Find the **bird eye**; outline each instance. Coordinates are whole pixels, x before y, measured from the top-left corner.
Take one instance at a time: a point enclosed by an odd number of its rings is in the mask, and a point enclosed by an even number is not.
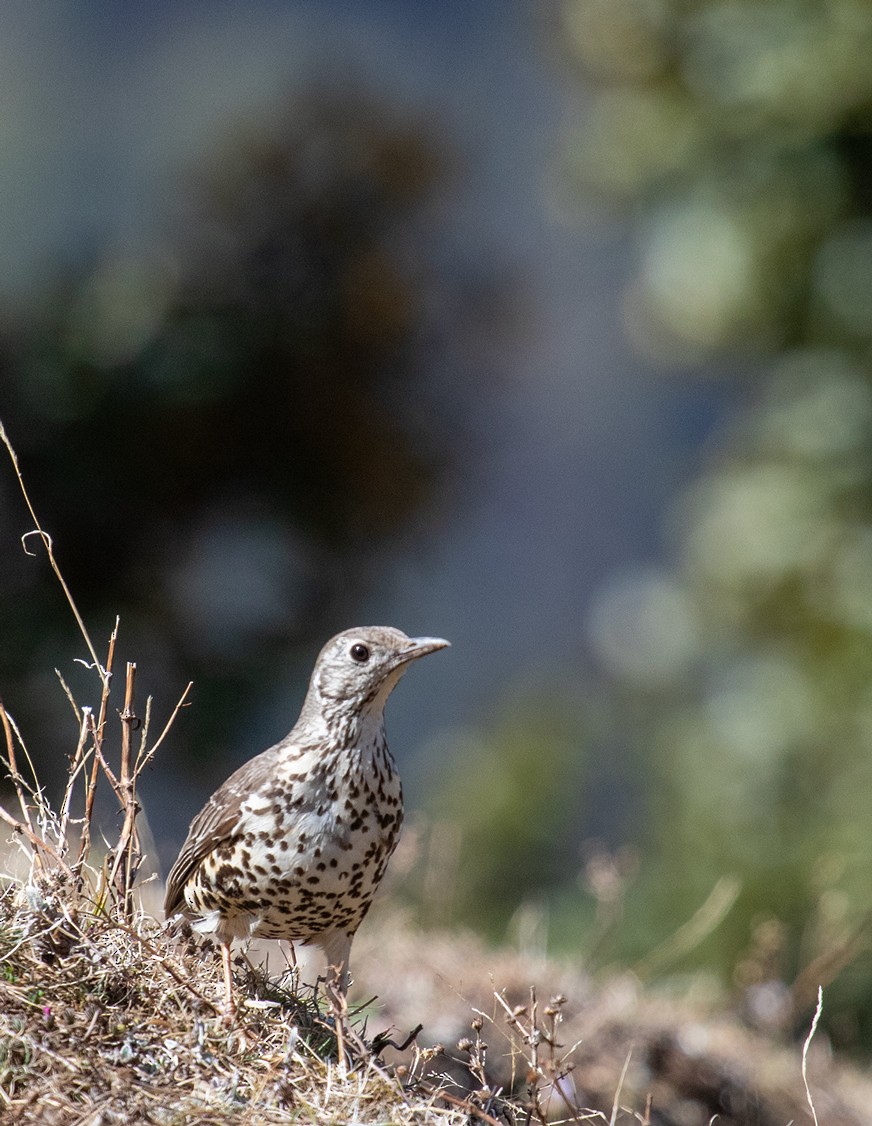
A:
[[[357,643],[351,646],[350,653],[353,660],[359,663],[364,663],[370,658],[370,651],[368,647],[361,643]]]

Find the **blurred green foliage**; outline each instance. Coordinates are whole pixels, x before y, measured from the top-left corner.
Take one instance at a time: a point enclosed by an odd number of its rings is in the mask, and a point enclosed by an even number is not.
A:
[[[504,924],[506,888],[550,911],[551,938],[596,966],[618,957],[644,974],[715,968],[751,1019],[768,1027],[800,1027],[821,983],[827,986],[825,1021],[838,1043],[872,1044],[872,969],[866,952],[872,929],[872,278],[872,5],[863,0],[565,0],[557,39],[588,91],[585,112],[571,122],[562,165],[562,192],[586,219],[607,215],[629,224],[639,250],[624,302],[625,327],[636,347],[662,367],[691,366],[740,383],[742,407],[711,446],[706,463],[670,514],[672,569],[629,572],[608,579],[590,612],[590,640],[603,665],[607,714],[587,736],[629,757],[643,815],[584,854],[576,787],[592,747],[557,739],[540,715],[493,732],[475,757],[492,783],[469,787],[482,801],[451,791],[449,808],[463,809],[460,884],[464,918],[491,911]],[[542,857],[541,880],[530,874]]]
[[[690,915],[724,873],[740,876],[743,890],[735,907],[695,959],[732,972],[764,918],[784,928],[777,958],[737,984],[760,986],[767,974],[794,984],[792,1013],[799,1016],[812,997],[799,973],[814,962],[825,985],[868,939],[872,894],[872,346],[872,6],[865,0],[570,0],[563,6],[562,45],[592,93],[590,111],[575,123],[564,173],[581,207],[615,208],[631,221],[640,255],[624,301],[627,330],[637,346],[663,364],[718,362],[720,377],[743,379],[746,405],[721,436],[698,479],[678,501],[673,517],[674,569],[668,577],[669,616],[663,614],[664,583],[639,585],[599,609],[616,699],[635,698],[631,738],[649,755],[651,772],[649,845],[628,910],[646,914],[645,939],[655,918],[665,934]],[[872,973],[867,966],[834,982],[824,1011],[835,1034],[855,1045],[872,1034]],[[669,638],[669,664],[658,661],[659,641]],[[624,934],[628,952],[635,951],[631,919]]]
[[[492,937],[501,937],[512,915],[525,900],[544,901],[566,878],[567,860],[578,854],[579,803],[585,767],[583,723],[573,707],[558,695],[548,701],[539,693],[520,691],[483,734],[454,731],[444,747],[436,748],[428,758],[439,765],[439,775],[429,780],[430,812],[435,821],[436,848],[431,848],[426,863],[447,865],[449,870],[426,872],[419,885],[423,890],[422,909],[442,926],[449,920],[474,926]],[[452,848],[451,827],[457,834]]]

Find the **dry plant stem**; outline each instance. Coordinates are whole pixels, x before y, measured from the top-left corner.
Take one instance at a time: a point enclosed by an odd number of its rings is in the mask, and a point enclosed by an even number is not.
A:
[[[132,725],[136,719],[133,706],[136,664],[128,661],[126,672],[125,703],[121,713],[122,729],[120,776],[116,789],[124,814],[124,821],[114,855],[112,868],[108,883],[119,892],[124,917],[129,921],[133,915],[132,885],[138,866],[139,849],[135,823],[138,810],[135,791],[136,775],[131,770],[130,746]],[[121,887],[116,884],[123,865],[124,870]]]
[[[487,1112],[471,1103],[468,1099],[459,1098],[442,1089],[438,1089],[427,1083],[420,1081],[417,1085],[420,1090],[427,1095],[444,1101],[468,1113],[471,1119],[477,1119],[492,1126],[505,1126],[505,1122],[501,1122]]]
[[[535,987],[531,986],[530,993],[530,1034],[528,1037],[528,1041],[530,1049],[530,1063],[532,1068],[538,1073],[541,1071],[539,1063],[539,1046],[540,1038],[538,1034],[538,1005]]]
[[[514,1028],[528,1047],[530,1051],[527,1070],[527,1089],[529,1098],[528,1119],[529,1122],[534,1112],[541,1123],[546,1121],[539,1095],[539,1080],[543,1078],[538,1056],[538,1037],[536,1033],[537,1004],[535,987],[531,987],[531,1017],[529,1030],[524,1027],[519,1018],[520,1014],[524,1012],[523,1008],[513,1009],[502,994],[495,990],[494,995],[496,1001],[506,1013],[506,1020],[510,1027]],[[514,1050],[513,1052],[513,1080],[514,1078]]]
[[[87,759],[85,752],[85,746],[89,730],[88,717],[90,710],[86,708],[80,720],[79,736],[75,752],[71,763],[60,811],[60,819],[58,833],[58,839],[61,849],[66,850],[68,827],[69,823],[73,792],[76,780],[86,767]]]
[[[114,663],[115,650],[119,626],[119,618],[116,617],[114,628],[110,636],[107,655],[106,668],[107,675],[102,685],[100,708],[96,725],[94,729],[94,735],[95,747],[98,751],[98,758],[102,759],[102,749],[105,733],[109,698],[111,690],[112,671]],[[97,764],[95,761],[95,773],[92,780],[96,783],[96,768]],[[90,801],[93,803],[93,796]]]
[[[49,534],[42,528],[24,483],[16,453],[0,420],[0,438],[6,447],[12,461],[17,480],[25,502],[34,524],[34,532],[39,535],[45,547],[50,564],[69,604],[89,651],[92,660],[105,687],[108,685],[109,671],[103,669],[99,662],[88,632],[70,591],[61,573],[54,556],[52,540]]]
[[[60,683],[66,697],[71,707],[77,723],[81,725],[82,716],[79,708],[73,696],[72,691],[59,670],[55,668],[55,673]]]
[[[634,972],[642,981],[648,980],[698,947],[720,924],[732,908],[741,892],[741,881],[733,875],[726,875],[718,879],[706,900],[688,920],[676,929],[671,937],[657,946],[635,965]]]
[[[74,869],[76,873],[80,873],[90,849],[91,829],[94,801],[99,768],[102,758],[101,747],[111,681],[119,619],[116,618],[115,626],[110,637],[105,669],[101,669],[102,683],[101,701],[99,718],[95,727],[92,714],[89,712],[88,718],[94,735],[93,743],[95,752],[89,779],[86,782],[84,821],[79,853]]]
[[[813,1120],[814,1126],[818,1126],[818,1119],[808,1080],[807,1067],[809,1050],[822,1013],[823,999],[822,987],[818,987],[817,1004],[808,1035],[803,1046],[801,1061],[801,1073],[805,1089],[806,1096]]]
[[[44,804],[36,771],[24,741],[13,717],[7,711],[6,718],[19,747],[27,762],[28,769],[33,780],[33,785],[29,784],[19,770],[18,778],[23,789],[29,792],[31,798],[35,799],[36,808],[41,811]]]
[[[8,715],[4,706],[0,702],[0,713],[6,741],[7,757],[10,768],[13,783],[25,823],[32,841],[37,839],[34,832],[28,804],[23,791],[22,779],[17,767],[12,729]],[[38,849],[34,855],[37,866],[42,869],[44,865]]]
[[[633,1050],[631,1046],[626,1057],[620,1076],[618,1085],[615,1093],[611,1116],[609,1122],[609,1126],[615,1126],[620,1105],[620,1098],[624,1083],[631,1059]]]
[[[183,692],[159,737],[148,751],[144,752],[142,745],[137,758],[135,774],[138,777],[149,763],[167,736],[179,712],[183,706],[187,706],[187,698],[193,686],[193,682],[189,682]],[[150,700],[147,706],[147,714],[146,727],[150,711]]]
[[[526,1079],[528,1096],[527,1122],[531,1121],[534,1113],[541,1124],[549,1121],[549,1111],[543,1108],[541,1082],[547,1084],[563,1102],[573,1122],[581,1121],[578,1105],[571,1101],[561,1081],[572,1071],[572,1063],[566,1063],[578,1044],[558,1056],[557,1049],[564,1047],[557,1040],[557,1026],[561,1019],[561,1007],[566,1001],[562,995],[553,996],[544,1010],[547,1021],[547,1030],[539,1027],[539,1009],[535,987],[531,987],[529,1006],[511,1007],[502,993],[494,992],[495,999],[505,1012],[507,1024],[515,1031],[529,1050]],[[543,1042],[547,1047],[547,1058],[543,1060],[540,1046]]]
[[[135,930],[132,925],[115,920],[110,923],[112,927],[125,933],[147,952],[156,964],[166,971],[176,984],[185,989],[204,1005],[218,1013],[218,1007],[188,981],[183,973],[172,966],[168,958],[158,951],[156,947]]]
[[[122,721],[122,738],[120,776],[117,780],[107,763],[102,762],[105,772],[119,799],[124,815],[124,822],[115,853],[108,883],[110,887],[116,887],[122,863],[124,868],[121,886],[118,890],[121,897],[125,919],[131,920],[133,911],[132,892],[141,857],[141,852],[136,823],[139,808],[136,796],[136,786],[138,779],[167,735],[191,689],[192,681],[187,685],[162,732],[150,749],[146,749],[151,710],[150,697],[146,705],[146,717],[136,758],[131,769],[131,730],[138,721],[133,706],[136,664],[129,661],[127,666],[125,700],[120,717]]]
[[[0,819],[10,826],[14,831],[23,835],[27,838],[37,851],[35,859],[39,850],[45,853],[54,860],[65,875],[72,878],[73,872],[56,850],[51,847],[47,842],[24,823],[12,817],[4,808],[0,805]],[[41,860],[38,866],[42,867]]]
[[[135,718],[133,706],[136,666],[135,662],[128,662],[126,666],[125,697],[123,710],[120,717],[122,721],[121,770],[121,784],[123,788],[132,785],[130,766],[130,745],[131,725]]]
[[[152,697],[148,696],[146,700],[145,715],[141,725],[139,746],[137,751],[134,769],[134,775],[137,780],[144,768],[154,755],[154,747],[151,751],[147,751],[147,739],[151,724],[152,702]]]

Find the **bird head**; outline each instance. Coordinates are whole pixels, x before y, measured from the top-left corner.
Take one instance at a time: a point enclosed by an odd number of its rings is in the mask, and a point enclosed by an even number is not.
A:
[[[360,627],[342,632],[331,639],[321,650],[310,681],[307,704],[318,706],[330,705],[361,712],[382,708],[393,688],[411,663],[421,657],[448,646],[449,642],[439,638],[429,637],[410,638],[401,631],[390,627]]]

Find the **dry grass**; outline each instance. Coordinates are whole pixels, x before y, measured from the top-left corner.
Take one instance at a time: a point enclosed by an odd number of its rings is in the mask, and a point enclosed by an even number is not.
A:
[[[556,1034],[565,1079],[559,1085],[577,1106],[600,1114],[598,1121],[610,1121],[617,1096],[616,1123],[644,1123],[649,1097],[652,1103],[650,1121],[661,1126],[784,1126],[813,1122],[804,1084],[802,1045],[756,1032],[725,1005],[722,993],[696,978],[668,990],[646,987],[630,972],[593,983],[572,959],[531,959],[508,948],[488,949],[476,935],[416,931],[409,917],[382,908],[360,934],[356,951],[360,987],[378,995],[381,1017],[404,1029],[413,1018],[424,1021],[423,1041],[428,1033],[454,1048],[459,1039],[475,1037],[469,1022],[475,1013],[484,1018],[488,1074],[492,1086],[514,1091],[518,1102],[528,1106],[527,1068],[532,1057],[529,1044],[506,1014],[506,1007],[525,1006],[520,1023],[529,1028],[531,982],[540,998],[565,997]],[[835,1057],[819,1029],[807,1052],[807,1080],[821,1126],[867,1126],[872,1120],[872,1076]],[[559,1113],[547,1080],[549,1045],[540,1035],[538,1093],[545,1112]],[[538,1025],[543,1028],[544,1004],[540,1000]],[[563,1105],[559,1116],[574,1120]],[[447,1055],[463,1058],[455,1049]],[[462,1082],[462,1071],[452,1073]]]
[[[95,866],[86,814],[71,816],[74,781],[84,778],[84,810],[95,779],[88,768],[96,760],[111,786],[114,772],[96,742],[96,727],[71,757],[71,781],[59,814],[51,810],[42,791],[18,773],[15,742],[7,748],[9,774],[15,778],[22,816],[3,815],[19,836],[20,855],[8,852],[0,910],[0,1121],[20,1123],[205,1123],[220,1122],[425,1123],[544,1121],[553,1095],[567,1074],[556,1046],[561,1001],[545,1007],[540,1031],[536,1013],[505,1009],[517,1042],[526,1045],[525,1080],[528,1107],[508,1102],[489,1078],[483,1016],[473,1018],[473,1032],[449,1057],[440,1046],[420,1047],[413,1032],[400,1038],[391,1030],[372,1035],[363,1015],[331,1008],[315,988],[303,988],[294,969],[275,982],[239,955],[236,975],[246,1002],[231,1029],[220,1020],[220,973],[213,950],[188,933],[178,933],[142,910],[140,891],[126,876],[140,867],[134,823],[124,817],[118,840]],[[0,709],[11,738],[16,733],[12,720]],[[116,791],[126,802],[136,787]],[[576,1104],[560,1099],[578,1120]]]
[[[720,1126],[777,1126],[810,1121],[798,1046],[777,1046],[703,1003],[646,994],[630,976],[593,989],[570,964],[550,960],[534,967],[509,950],[490,951],[472,936],[418,933],[404,917],[382,911],[360,936],[358,989],[377,985],[382,995],[363,1013],[342,1014],[343,1063],[336,1037],[336,1015],[314,989],[301,987],[293,973],[275,984],[237,958],[237,984],[248,1001],[230,1030],[219,1019],[220,970],[215,953],[187,936],[170,934],[162,923],[138,911],[130,922],[99,907],[61,873],[44,871],[9,880],[0,900],[0,1121],[14,1123],[188,1123],[251,1122],[447,1124],[565,1121],[668,1126],[706,1126],[715,1115]],[[872,1081],[810,1045],[807,1077],[822,1126],[862,1126],[870,1121]],[[424,1030],[403,1049],[409,1031],[421,1021]]]
[[[487,949],[472,935],[419,932],[404,915],[383,911],[367,923],[356,944],[357,996],[379,995],[359,1012],[333,1010],[315,988],[304,988],[295,970],[274,981],[239,956],[236,979],[246,1002],[229,1030],[219,1018],[220,972],[213,950],[183,933],[173,933],[152,912],[158,889],[147,881],[136,784],[159,750],[187,696],[185,692],[154,736],[151,701],[137,714],[134,665],[127,665],[117,699],[113,695],[116,628],[100,660],[54,560],[51,540],[38,522],[1,426],[35,528],[84,638],[94,676],[94,701],[81,706],[66,689],[74,718],[67,747],[70,766],[67,786],[52,809],[12,717],[0,704],[0,747],[13,798],[0,812],[11,838],[0,867],[0,1122],[103,1126],[119,1123],[183,1124],[303,1122],[317,1124],[526,1124],[564,1121],[663,1126],[779,1126],[817,1119],[824,1126],[866,1126],[872,1119],[872,1081],[831,1059],[824,1044],[778,1047],[732,1018],[698,1002],[646,994],[629,974],[594,988],[573,964]],[[96,849],[95,797],[98,786],[118,804],[114,834]]]
[[[156,738],[152,734],[152,700],[136,712],[136,665],[127,663],[120,701],[114,695],[117,623],[101,659],[56,561],[52,540],[37,518],[10,441],[0,423],[0,439],[6,446],[33,528],[21,541],[27,552],[32,541],[42,546],[85,643],[94,677],[95,701],[82,706],[58,675],[75,719],[66,787],[55,809],[48,800],[14,719],[0,703],[5,768],[18,806],[17,815],[0,805],[0,817],[13,834],[0,898],[0,1104],[3,1122],[61,1123],[271,1121],[430,1123],[513,1121],[514,1114],[487,1082],[482,1038],[466,1054],[470,1084],[456,1085],[434,1065],[442,1051],[417,1046],[413,1032],[399,1044],[392,1035],[369,1036],[365,1020],[325,1004],[316,989],[302,990],[295,974],[276,985],[242,958],[246,1004],[229,1030],[221,1020],[215,996],[219,978],[211,950],[187,935],[174,935],[144,909],[140,875],[145,858],[140,829],[138,784],[187,700],[187,686]],[[99,787],[113,795],[120,812],[119,829],[96,851],[95,799]],[[408,1053],[403,1063],[390,1068],[382,1057],[389,1047]]]
[[[337,1013],[293,971],[274,982],[239,956],[236,977],[247,1004],[229,1031],[219,1017],[220,975],[214,951],[186,934],[175,934],[142,906],[159,900],[155,884],[136,882],[143,862],[137,827],[136,784],[139,764],[150,760],[168,727],[151,743],[145,722],[135,754],[125,733],[134,726],[132,676],[128,669],[118,735],[109,738],[111,668],[100,670],[100,707],[77,709],[69,779],[56,814],[24,764],[30,760],[12,719],[0,705],[8,774],[13,779],[20,815],[1,814],[12,831],[0,903],[0,1121],[20,1123],[185,1123],[298,1121],[316,1123],[523,1123],[555,1121],[704,1126],[716,1116],[721,1126],[780,1126],[809,1119],[808,1083],[821,1124],[859,1126],[869,1121],[872,1083],[819,1049],[776,1046],[709,1004],[645,993],[630,974],[594,988],[573,964],[488,949],[471,934],[420,933],[406,916],[381,910],[365,928],[357,943],[358,995],[379,994],[363,1013]],[[98,783],[114,793],[123,814],[117,836],[100,858],[92,845],[93,792]],[[109,747],[116,744],[117,771]]]
[[[138,876],[144,859],[138,829],[137,779],[164,739],[184,696],[157,738],[149,741],[150,702],[146,707],[137,750],[133,750],[135,669],[128,665],[118,739],[110,738],[113,632],[105,666],[98,668],[100,704],[92,710],[71,700],[78,726],[67,786],[55,812],[33,774],[25,744],[12,718],[0,704],[0,718],[6,737],[5,763],[20,808],[17,817],[4,808],[1,815],[13,833],[0,903],[0,1121],[76,1123],[148,1122],[180,1123],[304,1121],[316,1123],[385,1122],[467,1122],[472,1114],[488,1122],[491,1098],[444,1090],[426,1074],[435,1052],[413,1047],[407,1064],[390,1070],[381,1057],[393,1037],[371,1036],[356,1015],[332,1010],[314,989],[302,989],[294,972],[276,984],[239,957],[238,974],[246,1003],[232,1029],[221,1023],[218,1002],[220,976],[212,949],[145,913]],[[120,827],[101,856],[94,847],[94,793],[99,784],[113,792],[121,810]],[[117,764],[109,750],[117,742]]]
[[[338,1065],[333,1020],[313,997],[269,989],[269,998],[253,999],[233,1029],[227,1030],[218,1019],[211,1000],[219,975],[211,959],[182,945],[173,950],[155,922],[143,916],[129,925],[114,918],[67,908],[70,890],[63,879],[44,877],[26,886],[11,887],[4,898],[0,1034],[0,1094],[3,1123],[148,1123],[287,1122],[289,1117],[311,1123],[468,1121],[468,1114],[439,1108],[433,1100],[406,1088],[386,1070],[374,1051],[355,1038],[346,1050],[347,1065]]]

